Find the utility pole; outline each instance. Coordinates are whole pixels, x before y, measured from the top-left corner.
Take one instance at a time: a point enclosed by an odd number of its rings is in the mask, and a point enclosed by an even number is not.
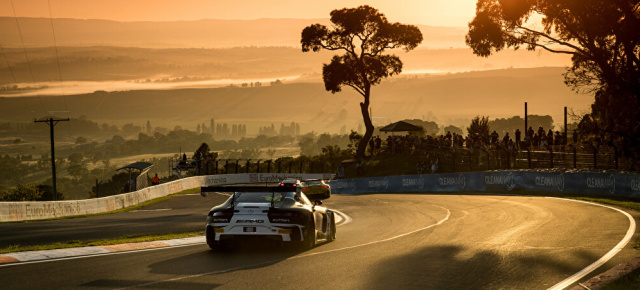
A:
[[[567,108],[565,105],[564,110],[564,139],[562,144],[565,145],[567,145],[568,144],[567,139],[568,141],[567,120]]]
[[[528,124],[528,111],[527,102],[525,102],[524,105],[524,116],[525,126],[524,130],[525,136],[527,136]]]
[[[45,123],[50,126],[51,153],[52,172],[53,188],[53,201],[55,201],[57,196],[56,179],[55,157],[54,140],[54,127],[58,122],[63,121],[70,121],[70,119],[69,118],[63,119],[59,119],[47,118],[49,119],[38,120],[34,120],[35,123],[41,122]]]

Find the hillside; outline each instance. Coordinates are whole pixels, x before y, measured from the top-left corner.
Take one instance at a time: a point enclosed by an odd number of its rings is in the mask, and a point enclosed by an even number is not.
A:
[[[171,81],[162,79],[190,78],[196,80],[246,80],[270,78],[281,78],[317,74],[321,73],[322,65],[331,59],[333,52],[304,53],[298,48],[276,47],[256,47],[205,49],[196,48],[182,49],[159,49],[112,47],[59,47],[57,57],[55,47],[28,48],[27,53],[31,61],[27,64],[23,49],[3,49],[8,61],[11,65],[11,71],[4,65],[0,65],[0,86],[13,86],[15,81],[19,87],[35,86],[44,86],[53,87],[60,86],[60,76],[57,64],[59,62],[63,82],[146,81],[165,83]],[[404,72],[414,73],[435,72],[457,72],[475,70],[552,66],[565,66],[569,64],[568,56],[541,52],[515,51],[505,51],[488,58],[477,57],[468,49],[444,49],[438,50],[420,48],[410,52],[398,51],[389,52],[400,56],[404,64]],[[100,90],[122,90],[122,88],[111,89],[112,84],[105,84],[101,89],[99,84],[92,84],[93,90],[85,90],[84,93]],[[64,84],[64,87],[75,89],[83,85],[76,83]],[[17,92],[0,91],[0,96],[11,96]],[[52,94],[49,90],[42,90],[39,94]],[[29,67],[33,72],[33,83]],[[54,94],[62,94],[60,90]]]
[[[299,46],[301,32],[303,28],[314,23],[329,25],[329,19],[268,19],[246,20],[220,20],[210,19],[194,21],[152,21],[124,22],[90,19],[53,19],[58,46],[111,46],[157,48],[183,48],[202,47],[211,48],[249,46]],[[47,18],[35,18],[19,17],[18,21],[26,47],[53,46],[53,35],[51,31],[51,20]],[[464,36],[467,28],[447,27],[437,27],[418,25],[426,39],[431,40],[424,47],[435,48],[464,47]],[[23,47],[14,17],[0,17],[0,38],[4,47]]]
[[[195,128],[196,124],[206,122],[211,118],[226,122],[241,121],[248,124],[248,134],[256,134],[257,128],[265,124],[296,121],[302,124],[303,131],[337,132],[343,124],[349,129],[356,128],[361,121],[358,103],[362,98],[347,87],[337,95],[326,92],[322,82],[309,82],[291,83],[275,86],[253,87],[229,87],[198,89],[150,90],[104,92],[67,96],[0,98],[0,121],[29,122],[49,111],[70,111],[69,116],[76,117],[83,115],[92,120],[121,124],[131,122],[142,125],[149,119],[154,126]],[[467,125],[469,119],[477,115],[487,115],[493,118],[523,115],[523,102],[529,102],[529,114],[551,115],[560,123],[564,105],[579,110],[585,110],[593,101],[591,96],[575,94],[564,85],[562,75],[564,68],[535,68],[531,69],[511,69],[438,75],[419,75],[393,78],[373,88],[372,99],[372,109],[375,122],[379,125],[405,118],[432,119],[442,124]]]

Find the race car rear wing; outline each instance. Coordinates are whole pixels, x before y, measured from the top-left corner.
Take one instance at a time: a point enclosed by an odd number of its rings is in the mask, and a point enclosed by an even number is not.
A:
[[[290,186],[201,186],[201,196],[206,197],[209,192],[228,192],[232,193],[243,192],[272,192],[271,207],[273,207],[275,198],[274,197],[276,192],[296,192],[296,187]],[[236,195],[231,195],[233,199]],[[232,206],[234,202],[232,199]]]
[[[201,186],[201,193],[212,192],[295,192],[296,188],[292,186]]]

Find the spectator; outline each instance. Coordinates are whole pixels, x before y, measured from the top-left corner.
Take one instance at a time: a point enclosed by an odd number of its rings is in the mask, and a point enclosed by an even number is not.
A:
[[[494,130],[490,135],[491,139],[491,144],[494,144],[494,146],[497,142],[499,137],[498,133]]]
[[[154,177],[152,179],[152,185],[156,185],[160,184],[160,180],[157,174],[157,172]]]
[[[521,131],[518,129],[516,129],[515,134],[515,141],[516,149],[518,149],[519,150],[521,146],[520,147],[521,137]]]
[[[503,145],[507,145],[509,140],[511,139],[508,132],[506,132],[505,135],[502,140],[503,141]]]
[[[368,142],[370,149],[370,154],[374,156],[375,144],[374,138],[370,138],[372,139],[369,139],[369,144]]]
[[[364,170],[362,168],[361,162],[358,160],[357,160],[355,165],[356,167],[356,172],[357,176],[361,176],[364,175]]]
[[[539,136],[543,136],[541,135],[545,134],[545,132],[542,126],[541,125],[538,129],[538,132],[537,132]]]
[[[431,173],[433,174],[437,172],[438,170],[438,164],[439,160],[437,157],[433,163],[432,162],[431,169]]]

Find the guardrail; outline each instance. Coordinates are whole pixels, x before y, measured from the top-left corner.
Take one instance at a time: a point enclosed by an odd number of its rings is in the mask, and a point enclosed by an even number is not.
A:
[[[107,212],[132,206],[157,198],[165,196],[185,190],[210,185],[220,185],[244,183],[253,183],[276,182],[281,179],[285,178],[308,179],[331,179],[334,174],[305,174],[273,173],[246,173],[242,174],[212,175],[190,177],[142,189],[134,192],[92,199],[67,201],[11,202],[0,202],[0,222],[35,220],[91,214]]]
[[[510,171],[489,171],[485,172],[475,172],[444,174],[431,174],[379,177],[335,180],[330,181],[332,193],[341,194],[351,194],[397,192],[508,192],[527,191],[614,196],[632,198],[640,198],[640,174],[623,173],[571,172]]]

